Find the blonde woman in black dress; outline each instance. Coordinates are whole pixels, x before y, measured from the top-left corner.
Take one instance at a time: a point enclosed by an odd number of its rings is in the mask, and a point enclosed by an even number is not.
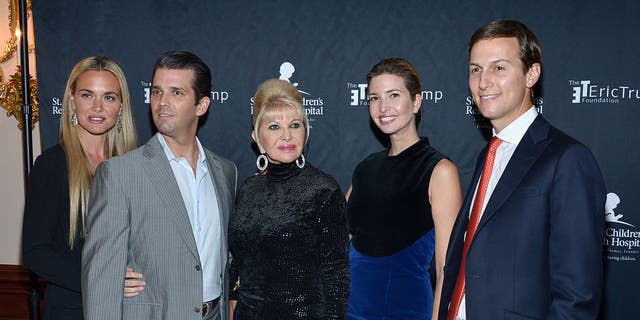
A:
[[[138,145],[126,79],[120,67],[110,58],[92,56],[84,59],[77,63],[71,72],[65,90],[63,101],[63,110],[60,120],[59,143],[41,154],[36,161],[29,177],[23,225],[23,255],[25,265],[35,273],[47,280],[43,313],[44,319],[82,319],[82,308],[80,286],[81,253],[85,234],[85,219],[91,183],[95,169],[102,161],[134,149]]]

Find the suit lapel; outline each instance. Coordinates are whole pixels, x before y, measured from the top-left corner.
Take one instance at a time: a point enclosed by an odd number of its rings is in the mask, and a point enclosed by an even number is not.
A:
[[[194,236],[185,205],[173,172],[164,152],[156,136],[154,136],[145,144],[143,153],[146,159],[143,167],[145,172],[156,191],[162,204],[163,211],[168,213],[175,223],[183,240],[195,258],[199,261],[199,257]]]
[[[550,124],[539,115],[529,128],[518,145],[490,198],[479,223],[476,235],[481,231],[484,225],[494,216],[497,211],[511,195],[529,171],[532,166],[544,151],[550,142],[548,135]]]
[[[205,154],[207,158],[208,167],[209,171],[212,175],[213,184],[214,184],[216,192],[218,205],[220,213],[221,218],[220,218],[222,225],[227,225],[228,214],[229,210],[229,204],[228,199],[229,187],[225,183],[227,180],[223,174],[221,165],[219,161],[209,152],[205,150]]]
[[[221,255],[223,259],[223,266],[226,261],[226,255],[222,253],[227,252],[227,231],[228,221],[230,209],[229,197],[230,187],[226,184],[227,180],[223,173],[223,170],[219,160],[210,152],[206,149],[204,149],[209,171],[210,172],[215,189],[219,212],[220,228],[221,232]]]
[[[460,251],[461,252],[465,234],[466,233],[469,220],[470,208],[472,199],[474,195],[476,186],[480,177],[482,166],[481,164],[485,162],[486,155],[488,148],[488,146],[483,149],[480,156],[478,159],[475,168],[473,176],[471,180],[471,184],[468,189],[459,214],[458,219],[454,226],[452,241],[456,241],[456,243],[459,243]]]
[[[464,199],[452,231],[446,255],[446,268],[452,272],[454,272],[452,275],[454,279],[458,271],[466,233],[469,220],[470,207],[476,185],[480,175],[482,166],[478,164],[483,163],[486,156],[487,148],[485,148],[478,157],[474,173]]]

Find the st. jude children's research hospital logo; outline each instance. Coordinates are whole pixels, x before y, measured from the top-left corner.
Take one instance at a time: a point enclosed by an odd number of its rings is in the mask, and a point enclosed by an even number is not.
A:
[[[478,128],[490,129],[492,126],[490,121],[482,116],[472,97],[470,96],[466,96],[465,101],[465,114],[470,117]],[[540,96],[535,98],[533,102],[536,109],[539,114],[543,114],[544,102],[544,98]]]
[[[635,225],[623,220],[624,214],[614,212],[621,202],[620,197],[615,193],[608,193],[606,198],[605,211],[605,218],[607,225],[605,231],[605,237],[604,242],[607,249],[607,259],[620,262],[632,261],[637,262],[640,257],[640,234]]]
[[[584,103],[606,103],[615,104],[627,101],[640,101],[640,88],[634,88],[628,85],[622,85],[600,84],[596,83],[591,80],[568,80],[572,91],[572,98],[571,102],[575,104]]]
[[[315,97],[310,92],[303,90],[303,86],[298,82],[294,76],[293,76],[296,70],[294,66],[291,62],[285,61],[280,65],[279,70],[278,79],[289,82],[298,89],[302,96],[302,103],[307,115],[309,122],[313,122],[319,117],[324,115],[325,100],[321,97]],[[253,114],[254,98],[250,97],[250,113]]]

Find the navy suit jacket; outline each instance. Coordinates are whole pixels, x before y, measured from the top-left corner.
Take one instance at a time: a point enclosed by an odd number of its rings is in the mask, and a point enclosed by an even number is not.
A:
[[[488,202],[467,255],[466,266],[466,320],[529,319],[596,319],[599,311],[603,285],[603,266],[602,251],[603,245],[605,190],[601,172],[592,154],[587,147],[552,126],[539,115],[528,129],[515,151]],[[465,233],[469,218],[470,205],[487,151],[486,147],[479,156],[473,177],[451,235],[446,256],[444,283],[438,319],[445,319],[460,265]]]

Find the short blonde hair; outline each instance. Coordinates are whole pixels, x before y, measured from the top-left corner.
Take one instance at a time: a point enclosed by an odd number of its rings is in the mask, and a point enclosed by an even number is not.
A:
[[[306,131],[305,136],[305,144],[309,137],[310,129],[307,115],[302,103],[302,96],[295,86],[286,81],[277,79],[271,79],[260,84],[257,91],[254,96],[254,101],[252,125],[254,131],[257,135],[261,121],[265,118],[277,113],[281,112],[287,108],[291,108],[296,111],[301,118]]]

